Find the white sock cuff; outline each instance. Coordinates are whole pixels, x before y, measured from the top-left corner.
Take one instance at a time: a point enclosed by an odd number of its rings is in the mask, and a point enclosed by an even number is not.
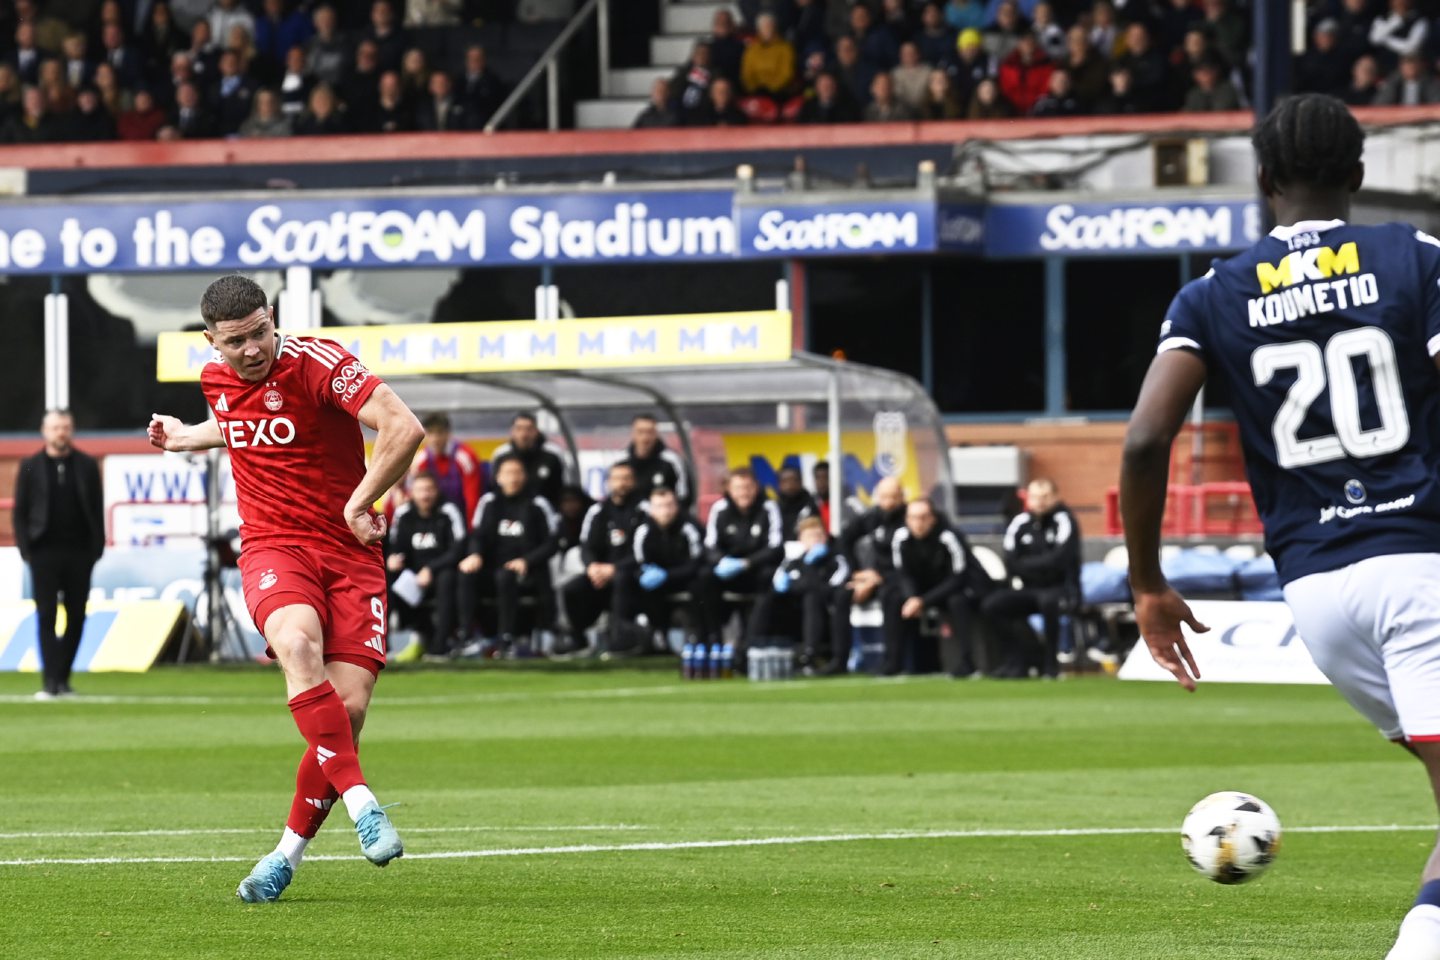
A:
[[[356,820],[365,806],[371,803],[378,805],[378,800],[367,785],[360,784],[345,791],[341,798],[352,821]]]
[[[305,850],[311,840],[300,835],[287,826],[284,831],[275,851],[286,857],[291,866],[292,870],[298,868],[303,858]]]

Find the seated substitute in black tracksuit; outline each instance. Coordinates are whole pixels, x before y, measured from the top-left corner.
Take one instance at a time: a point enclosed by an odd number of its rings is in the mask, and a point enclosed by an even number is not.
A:
[[[940,640],[941,668],[952,676],[969,676],[977,670],[971,647],[971,611],[975,599],[969,576],[976,565],[963,535],[950,527],[928,499],[912,501],[906,508],[906,525],[896,532],[892,541],[893,576],[884,593],[886,646],[884,671],[888,675],[898,674],[902,669],[905,647],[918,639],[918,623],[926,610],[939,610],[949,623],[949,636]]]
[[[742,467],[732,471],[728,480],[726,495],[711,506],[705,537],[708,565],[698,578],[694,592],[697,619],[702,642],[719,642],[725,622],[733,611],[724,599],[724,592],[760,595],[769,591],[774,571],[784,557],[783,524],[778,507],[773,501],[761,497],[758,484],[751,469]],[[743,640],[736,650],[736,663],[744,662],[741,656],[746,646]]]
[[[818,505],[814,497],[804,488],[800,471],[793,467],[784,467],[778,474],[776,502],[781,514],[784,538],[787,542],[798,539],[797,524],[805,518],[819,515]]]
[[[496,607],[496,632],[503,648],[514,643],[522,595],[535,598],[537,627],[549,626],[554,621],[554,593],[548,561],[556,551],[557,514],[545,499],[527,492],[524,469],[518,458],[501,462],[496,477],[498,490],[484,495],[477,506],[468,537],[468,555],[460,561],[460,609],[464,625],[473,624],[480,599],[493,596]]]
[[[987,597],[980,609],[989,617],[1024,620],[1034,613],[1042,614],[1044,638],[1041,665],[1044,676],[1055,677],[1059,671],[1057,657],[1061,616],[1078,605],[1080,597],[1081,537],[1074,516],[1058,497],[1058,492],[1052,480],[1038,479],[1028,485],[1026,499],[1028,509],[1016,515],[1006,530],[1003,544],[1007,572],[1023,584],[1019,589],[1001,589]],[[1018,676],[1025,671],[1022,651],[1013,651],[1003,672]]]
[[[839,546],[853,570],[851,597],[854,604],[864,604],[874,598],[891,574],[892,554],[891,544],[895,532],[904,527],[906,507],[903,488],[896,478],[885,478],[877,483],[872,493],[874,505],[843,528],[839,540]]]
[[[619,565],[615,574],[611,618],[617,626],[630,623],[642,613],[646,618],[649,632],[664,634],[670,627],[673,595],[691,590],[705,562],[703,534],[698,524],[681,510],[677,496],[670,488],[660,487],[651,492],[645,514],[634,531],[629,557]]]
[[[456,623],[457,589],[457,565],[466,547],[466,524],[460,508],[440,498],[438,484],[433,474],[421,472],[410,479],[410,499],[396,509],[385,546],[388,583],[392,585],[402,571],[412,571],[423,594],[421,604],[413,607],[391,589],[389,596],[391,609],[397,612],[403,627],[421,632],[426,653],[443,654],[449,652]],[[431,609],[424,610],[427,600]]]
[[[813,669],[822,648],[828,647],[830,659],[825,674],[844,673],[850,647],[849,600],[845,586],[851,576],[848,561],[830,540],[819,517],[809,517],[799,522],[798,537],[802,552],[781,565],[772,578],[772,590],[757,601],[753,617],[756,638],[777,638],[783,635],[793,638],[797,624],[800,638],[800,662],[803,669]]]
[[[562,449],[549,441],[545,434],[539,430],[534,416],[523,412],[515,415],[512,421],[509,441],[496,448],[491,461],[491,477],[498,490],[498,468],[505,460],[518,459],[524,468],[527,480],[526,487],[529,493],[544,497],[551,507],[558,509],[566,475],[566,462]]]
[[[612,604],[615,579],[619,571],[631,558],[634,529],[644,519],[639,498],[635,495],[633,470],[623,461],[612,465],[608,471],[607,497],[593,504],[585,514],[579,536],[579,543],[584,572],[565,584],[561,591],[575,649],[586,647],[586,632]]]
[[[648,499],[652,491],[662,487],[670,489],[676,494],[682,511],[689,512],[694,506],[692,490],[686,465],[681,455],[668,447],[659,435],[657,419],[652,415],[643,413],[635,416],[632,421],[630,442],[626,459],[634,472],[636,492],[643,502]]]

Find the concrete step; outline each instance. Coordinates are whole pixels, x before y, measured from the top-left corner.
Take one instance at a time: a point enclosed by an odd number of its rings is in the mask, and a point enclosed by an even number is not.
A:
[[[608,93],[609,97],[626,98],[642,97],[648,99],[655,79],[669,79],[674,72],[673,68],[665,66],[651,67],[616,69],[610,71],[610,82]]]
[[[722,9],[729,9],[734,13],[733,5],[727,3],[707,2],[688,2],[667,5],[662,12],[662,32],[674,34],[679,33],[710,33],[715,13]]]
[[[623,129],[632,127],[635,120],[648,104],[648,98],[628,98],[624,99],[584,100],[576,103],[576,129]]]
[[[703,34],[679,35],[659,35],[650,39],[651,52],[650,61],[652,65],[677,67],[688,62],[696,42],[707,37],[708,33]]]

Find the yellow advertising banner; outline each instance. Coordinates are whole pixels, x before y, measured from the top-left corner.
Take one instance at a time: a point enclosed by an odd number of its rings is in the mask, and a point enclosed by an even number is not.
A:
[[[907,433],[887,430],[882,425],[873,431],[847,430],[842,433],[841,446],[843,451],[841,479],[846,491],[857,495],[868,504],[873,486],[883,477],[894,476],[900,480],[909,498],[930,494],[923,486],[913,443]],[[778,487],[778,473],[783,466],[797,466],[808,481],[815,462],[828,458],[828,435],[823,432],[795,433],[725,433],[723,439],[727,464],[731,468],[745,466],[751,467],[762,487],[772,489]]]
[[[552,321],[516,321],[323,328],[303,334],[336,340],[380,376],[473,373],[495,373],[740,364],[782,361],[791,357],[792,335],[790,314],[781,310],[709,314]],[[157,380],[169,382],[195,381],[213,354],[202,333],[161,333],[157,351]]]

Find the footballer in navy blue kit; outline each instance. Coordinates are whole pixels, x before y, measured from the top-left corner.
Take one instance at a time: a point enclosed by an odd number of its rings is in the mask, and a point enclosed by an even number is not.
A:
[[[1253,494],[1298,632],[1319,668],[1356,710],[1423,761],[1440,804],[1440,369],[1440,241],[1404,224],[1348,225],[1350,198],[1363,181],[1363,133],[1343,102],[1309,93],[1285,100],[1257,127],[1254,138],[1260,188],[1279,226],[1245,252],[1222,262],[1178,293],[1161,327],[1160,342],[1127,430],[1121,480],[1121,501],[1138,625],[1153,658],[1192,691],[1200,672],[1179,627],[1207,631],[1160,573],[1159,550],[1171,445],[1207,376],[1227,383]],[[1440,960],[1440,852],[1438,846],[1424,868],[1420,893],[1387,960]]]

